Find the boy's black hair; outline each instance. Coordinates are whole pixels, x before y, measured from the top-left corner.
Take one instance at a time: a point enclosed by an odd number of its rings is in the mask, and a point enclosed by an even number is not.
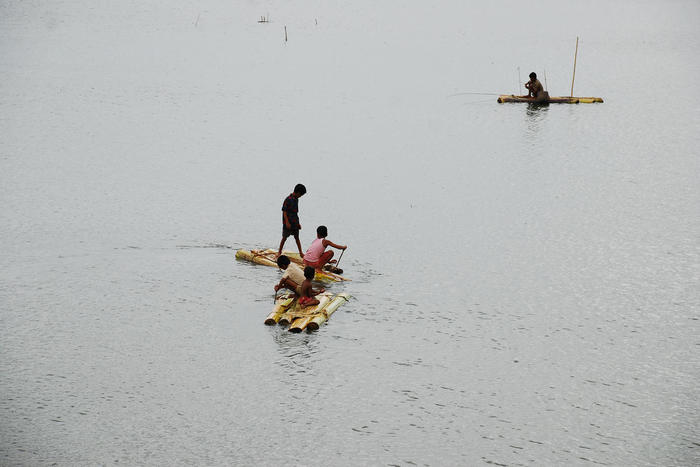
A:
[[[328,233],[327,231],[327,227],[323,225],[317,227],[316,231],[319,238],[323,238],[327,237]]]
[[[285,255],[281,255],[277,258],[276,262],[279,267],[283,269],[290,265],[291,260]]]
[[[537,76],[535,72],[531,72],[529,75],[530,78],[535,79],[537,78]]]
[[[302,184],[297,184],[294,189],[294,193],[295,193],[299,195],[304,195],[307,191],[304,185]]]
[[[311,280],[314,278],[315,273],[315,269],[311,266],[306,266],[304,270],[304,275],[306,279]]]

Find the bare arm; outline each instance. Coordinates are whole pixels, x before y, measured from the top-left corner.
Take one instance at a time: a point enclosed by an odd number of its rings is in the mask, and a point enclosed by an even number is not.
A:
[[[337,249],[345,250],[348,247],[345,245],[340,245],[336,244],[329,240],[324,239],[324,246],[330,246]]]
[[[286,277],[283,277],[277,285],[275,285],[275,291],[277,291],[281,288],[285,287],[285,286],[291,290],[295,290],[299,286],[294,281]]]

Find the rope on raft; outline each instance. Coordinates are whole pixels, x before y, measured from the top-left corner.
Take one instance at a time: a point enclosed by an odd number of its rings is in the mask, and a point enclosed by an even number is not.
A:
[[[272,253],[267,252],[264,250],[251,250],[251,254],[254,258],[256,257],[260,257],[266,259],[270,261],[275,262],[275,260],[271,258]]]

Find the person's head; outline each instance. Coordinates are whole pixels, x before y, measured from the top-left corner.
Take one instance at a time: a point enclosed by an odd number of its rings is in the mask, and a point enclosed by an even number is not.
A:
[[[537,78],[537,76],[535,72],[531,72],[529,75],[529,78],[532,80],[536,80]]]
[[[302,184],[297,184],[294,189],[294,193],[296,196],[298,198],[302,196],[306,193],[306,189],[304,185]]]
[[[280,255],[277,259],[276,261],[279,268],[284,270],[288,267],[290,263],[290,259],[285,255]]]
[[[328,234],[326,226],[320,225],[322,226],[317,227],[316,232],[317,230],[317,237],[320,238],[326,238]]]
[[[309,280],[313,280],[315,273],[315,269],[311,266],[306,266],[304,270],[304,274],[305,278]]]

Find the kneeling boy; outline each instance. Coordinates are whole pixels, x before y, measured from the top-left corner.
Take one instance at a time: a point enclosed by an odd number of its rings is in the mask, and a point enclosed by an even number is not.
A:
[[[279,283],[275,285],[274,289],[276,293],[281,288],[286,288],[294,292],[299,296],[301,293],[301,285],[304,281],[304,273],[299,266],[291,262],[289,258],[285,255],[282,255],[277,258],[277,264],[279,268],[285,271]]]

